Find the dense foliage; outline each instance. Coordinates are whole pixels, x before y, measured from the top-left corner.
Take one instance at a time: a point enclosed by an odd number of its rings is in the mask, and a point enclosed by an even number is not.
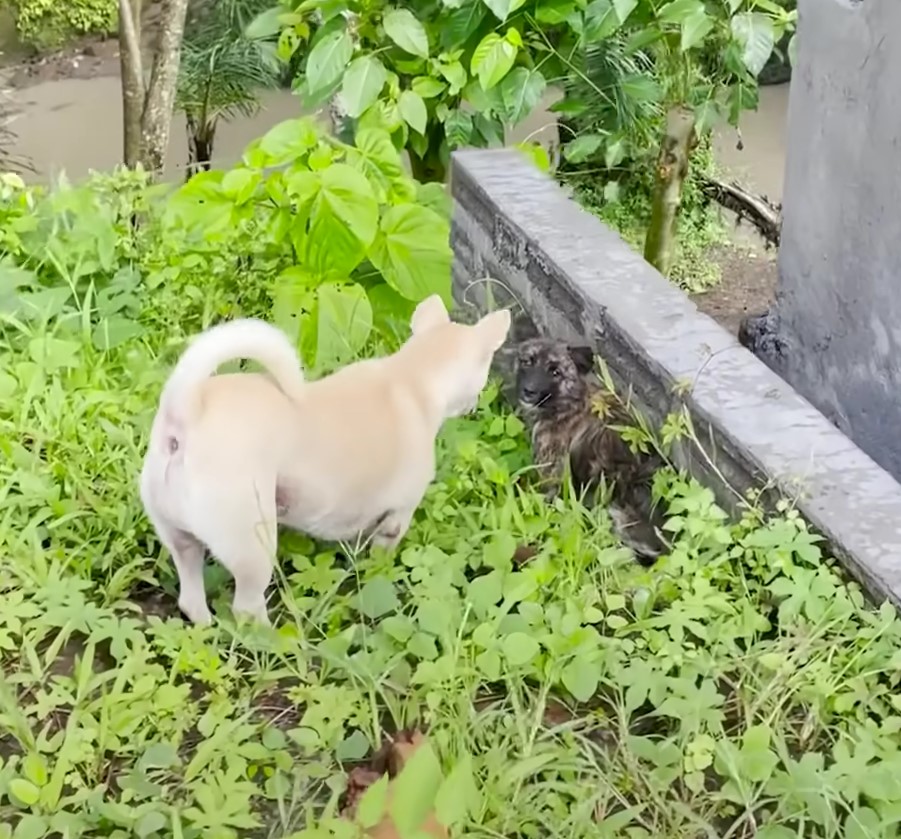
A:
[[[232,622],[227,574],[212,562],[207,571],[217,622],[209,628],[190,628],[177,613],[174,575],[141,509],[135,484],[157,395],[184,338],[212,321],[249,313],[283,320],[300,310],[303,352],[317,369],[395,344],[413,300],[450,284],[444,195],[404,177],[387,134],[363,128],[354,148],[323,137],[307,121],[290,121],[252,145],[234,170],[201,174],[173,194],[135,172],[96,177],[81,187],[28,192],[12,178],[0,183],[0,475],[0,837],[45,837],[357,837],[376,820],[385,798],[369,797],[354,823],[337,815],[348,769],[399,727],[427,724],[429,741],[399,796],[398,822],[410,825],[431,808],[459,835],[553,837],[856,839],[898,836],[901,750],[901,621],[889,603],[876,610],[838,575],[805,524],[788,503],[769,519],[750,500],[741,521],[730,521],[709,490],[667,468],[655,485],[668,510],[674,551],[651,570],[640,569],[613,539],[606,514],[566,496],[550,505],[528,488],[528,450],[523,427],[489,386],[475,415],[450,423],[439,440],[439,472],[397,557],[355,552],[285,534],[272,605],[274,629]],[[676,413],[661,430],[659,446],[699,443],[686,417]],[[638,446],[653,442],[639,426],[629,437]]]
[[[110,33],[116,30],[118,18],[118,4],[117,0],[33,0],[2,0],[3,4],[12,10],[20,38],[25,43],[42,50],[57,48],[74,36],[90,33]]]

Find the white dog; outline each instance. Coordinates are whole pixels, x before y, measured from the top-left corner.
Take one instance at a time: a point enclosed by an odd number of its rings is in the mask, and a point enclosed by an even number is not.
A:
[[[510,326],[509,310],[494,311],[472,326],[453,323],[438,295],[421,302],[413,313],[411,338],[392,356],[355,363],[321,380],[305,383],[295,348],[282,332],[261,320],[245,319],[218,325],[195,337],[181,357],[163,390],[140,480],[141,499],[163,545],[171,552],[180,580],[179,608],[193,623],[210,623],[202,573],[206,548],[223,563],[235,579],[233,611],[268,623],[265,593],[273,575],[278,523],[325,540],[351,540],[365,533],[375,544],[392,549],[406,533],[413,515],[435,473],[434,442],[443,420],[471,411],[485,385],[493,355],[502,346]],[[248,373],[213,375],[221,364],[242,357],[260,363],[270,375]]]

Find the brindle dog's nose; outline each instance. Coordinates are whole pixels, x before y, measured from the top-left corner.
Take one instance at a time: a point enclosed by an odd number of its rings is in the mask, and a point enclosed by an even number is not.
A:
[[[523,401],[530,402],[536,402],[540,395],[538,391],[530,387],[527,386],[522,389],[521,393],[521,397]]]

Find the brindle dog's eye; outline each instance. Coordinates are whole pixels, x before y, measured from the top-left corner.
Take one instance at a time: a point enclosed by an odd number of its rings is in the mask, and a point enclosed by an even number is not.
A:
[[[554,378],[559,378],[561,374],[560,368],[556,366],[551,366],[549,369],[550,375]]]
[[[533,362],[531,358],[520,358],[519,361],[520,366],[525,367],[533,366],[532,365]]]

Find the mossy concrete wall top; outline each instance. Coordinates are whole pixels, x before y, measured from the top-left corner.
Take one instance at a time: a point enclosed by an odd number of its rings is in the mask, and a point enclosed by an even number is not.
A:
[[[776,374],[740,345],[594,216],[581,208],[516,150],[466,150],[453,154],[451,179],[454,208],[452,231],[455,295],[461,306],[484,310],[498,304],[515,306],[514,341],[534,330],[592,344],[620,383],[631,388],[638,404],[658,423],[682,403],[688,407],[704,450],[684,449],[682,463],[712,488],[727,505],[748,488],[772,482],[793,499],[810,522],[827,537],[836,555],[877,601],[887,596],[901,607],[901,486]]]

